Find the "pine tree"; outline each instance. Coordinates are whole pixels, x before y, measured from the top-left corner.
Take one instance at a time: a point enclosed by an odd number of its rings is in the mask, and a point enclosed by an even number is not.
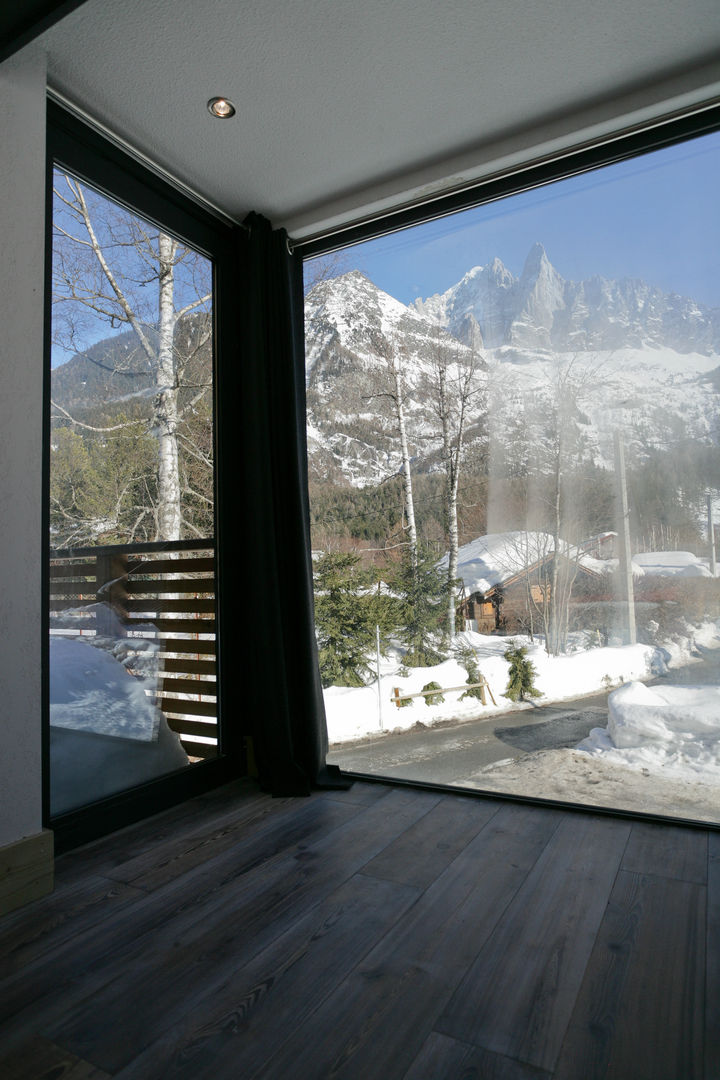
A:
[[[331,552],[322,554],[316,561],[314,578],[315,592],[315,621],[322,686],[363,686],[374,674],[369,665],[369,657],[374,655],[376,643],[376,626],[381,626],[381,634],[387,633],[391,620],[388,598],[378,594],[373,572],[361,568],[359,556],[350,553]]]
[[[412,667],[430,666],[443,660],[440,650],[447,611],[447,584],[443,574],[436,568],[435,557],[420,547],[417,552],[417,562],[413,564],[411,551],[406,550],[392,579],[392,587],[398,598],[399,636],[406,648],[405,662]]]

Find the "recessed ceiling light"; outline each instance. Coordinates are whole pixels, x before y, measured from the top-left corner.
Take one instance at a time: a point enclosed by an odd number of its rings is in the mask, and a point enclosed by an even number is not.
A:
[[[236,109],[230,100],[224,97],[214,97],[209,100],[207,104],[207,108],[212,115],[217,118],[229,118],[235,115]]]

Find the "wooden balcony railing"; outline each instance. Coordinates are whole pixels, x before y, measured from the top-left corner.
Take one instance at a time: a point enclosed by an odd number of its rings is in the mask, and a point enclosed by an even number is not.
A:
[[[156,651],[153,665],[156,678],[151,696],[181,740],[190,758],[209,758],[217,754],[216,613],[214,539],[85,548],[50,552],[50,634],[80,633],[127,640],[128,648],[142,652],[142,641],[150,642]],[[132,674],[148,675],[140,658],[128,667]]]

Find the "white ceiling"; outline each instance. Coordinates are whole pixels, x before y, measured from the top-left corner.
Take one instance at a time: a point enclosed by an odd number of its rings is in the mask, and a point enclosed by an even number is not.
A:
[[[244,0],[89,0],[37,40],[48,53],[49,86],[238,221],[252,208],[299,237],[435,191],[445,190],[544,153],[720,96],[720,2],[711,0],[448,0]],[[237,116],[228,122],[212,119],[205,108],[208,98],[224,93],[237,104]]]

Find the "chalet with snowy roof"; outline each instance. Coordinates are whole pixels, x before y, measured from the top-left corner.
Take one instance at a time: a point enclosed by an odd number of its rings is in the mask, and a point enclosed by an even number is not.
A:
[[[547,602],[551,585],[551,568],[555,555],[555,544],[551,534],[537,531],[511,531],[481,536],[461,547],[458,554],[458,577],[462,582],[461,614],[468,627],[481,633],[508,632],[523,629],[527,614],[532,606]],[[593,578],[599,586],[615,566],[611,559],[597,557],[610,551],[614,533],[604,533],[579,545],[573,545],[561,539],[559,556],[565,568],[565,579]],[[447,569],[447,555],[439,565]]]

